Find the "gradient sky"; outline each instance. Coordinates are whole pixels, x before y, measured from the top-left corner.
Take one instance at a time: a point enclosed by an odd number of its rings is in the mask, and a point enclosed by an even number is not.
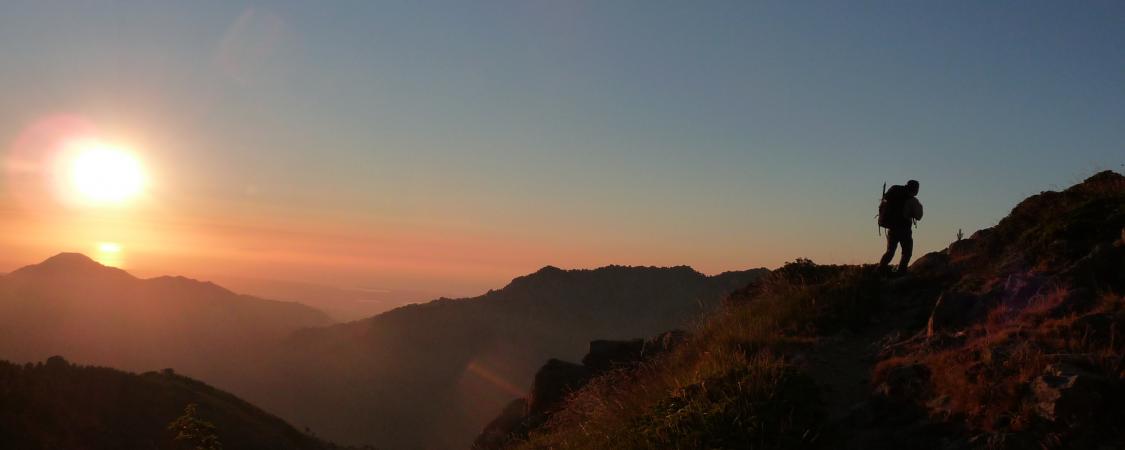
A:
[[[350,287],[425,290],[453,295],[475,294],[548,264],[564,267],[688,264],[706,273],[780,264],[801,256],[821,262],[871,262],[882,250],[873,219],[882,183],[919,179],[927,215],[916,232],[916,254],[943,248],[957,233],[993,225],[1026,195],[1067,186],[1102,168],[1120,170],[1125,157],[1125,2],[667,2],[582,2],[4,2],[0,7],[0,135],[9,163],[0,187],[0,272],[34,262],[62,250],[95,252],[99,241],[120,243],[119,265],[142,274],[230,275],[299,280]],[[59,123],[129,146],[140,156],[152,182],[143,198],[114,209],[58,206],[12,169],[22,139]]]

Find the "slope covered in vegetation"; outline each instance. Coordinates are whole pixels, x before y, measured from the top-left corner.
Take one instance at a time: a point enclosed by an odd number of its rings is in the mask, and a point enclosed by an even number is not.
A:
[[[906,277],[885,280],[870,266],[824,266],[800,259],[730,295],[725,307],[700,323],[677,348],[639,362],[630,358],[589,381],[551,384],[558,389],[579,386],[555,406],[532,408],[533,398],[515,403],[477,440],[477,448],[576,449],[625,448],[907,448],[930,449],[1108,448],[1125,447],[1125,433],[1117,421],[1125,411],[1125,367],[1121,350],[1125,319],[1125,176],[1105,171],[1062,192],[1043,192],[1024,201],[996,226],[917,260]]]
[[[133,374],[107,368],[73,365],[56,355],[43,363],[20,365],[0,361],[0,447],[14,449],[176,449],[184,448],[273,449],[327,449],[335,447],[299,431],[283,421],[232,395],[170,371]],[[175,421],[181,425],[175,431],[169,427]],[[180,432],[187,434],[181,439],[176,439]]]

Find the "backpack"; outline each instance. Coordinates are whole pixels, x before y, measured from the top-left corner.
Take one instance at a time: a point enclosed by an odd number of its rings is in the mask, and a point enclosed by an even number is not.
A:
[[[883,228],[893,228],[908,227],[911,221],[906,217],[905,208],[907,201],[910,197],[905,186],[898,185],[894,185],[884,193],[878,211],[878,225]]]

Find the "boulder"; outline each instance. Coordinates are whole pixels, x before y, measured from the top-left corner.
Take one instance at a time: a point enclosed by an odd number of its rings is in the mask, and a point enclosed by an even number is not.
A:
[[[589,345],[589,351],[582,361],[582,365],[597,371],[607,371],[617,365],[632,363],[642,360],[646,343],[645,339],[633,339],[631,340],[599,340],[591,341]]]
[[[536,374],[528,397],[527,414],[529,415],[549,413],[561,406],[567,394],[579,388],[589,381],[595,372],[588,367],[551,358]]]
[[[686,340],[687,334],[679,329],[662,333],[654,337],[646,339],[618,340],[596,340],[590,342],[589,351],[582,361],[583,365],[598,372],[609,370],[619,366],[633,364],[670,350]]]
[[[654,356],[674,349],[687,340],[688,335],[685,331],[679,330],[672,330],[660,334],[645,341],[645,346],[642,353],[643,358],[650,358]]]
[[[1109,384],[1105,377],[1069,365],[1058,367],[1049,367],[1047,373],[1034,379],[1030,385],[1035,404],[1036,412],[1045,419],[1051,421],[1082,421],[1093,417],[1102,405],[1103,395]]]
[[[622,365],[634,364],[652,356],[671,350],[686,340],[687,334],[679,330],[672,330],[648,339],[616,340],[596,340],[591,342],[589,352],[583,359],[581,365],[551,358],[536,374],[527,398],[514,400],[493,421],[488,424],[473,444],[473,449],[493,449],[502,448],[514,439],[526,438],[528,432],[545,422],[553,412],[562,406],[568,394],[582,387],[598,374]]]
[[[950,258],[947,252],[931,252],[919,258],[912,263],[908,272],[915,274],[943,274],[948,271]]]

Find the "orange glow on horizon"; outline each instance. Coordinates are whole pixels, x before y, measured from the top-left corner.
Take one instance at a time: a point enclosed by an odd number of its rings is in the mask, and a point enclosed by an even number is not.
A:
[[[0,240],[6,250],[0,272],[35,263],[61,251],[79,251],[104,264],[151,275],[181,275],[204,278],[261,276],[344,287],[414,289],[420,286],[447,296],[475,296],[547,265],[569,268],[592,268],[612,264],[635,265],[690,265],[709,273],[761,265],[742,262],[747,256],[738,251],[750,245],[715,247],[711,261],[690,260],[701,249],[685,239],[667,239],[671,244],[659,247],[615,229],[609,234],[592,234],[587,225],[565,222],[556,225],[567,231],[539,229],[534,221],[477,222],[472,213],[446,204],[453,197],[432,196],[435,206],[419,210],[394,206],[394,200],[371,210],[355,207],[345,189],[340,194],[291,189],[254,178],[257,174],[208,178],[184,152],[177,139],[155,139],[160,127],[106,128],[78,115],[47,116],[28,125],[1,153]],[[758,261],[789,251],[760,244],[751,256]],[[262,187],[251,192],[241,189],[249,185]]]

